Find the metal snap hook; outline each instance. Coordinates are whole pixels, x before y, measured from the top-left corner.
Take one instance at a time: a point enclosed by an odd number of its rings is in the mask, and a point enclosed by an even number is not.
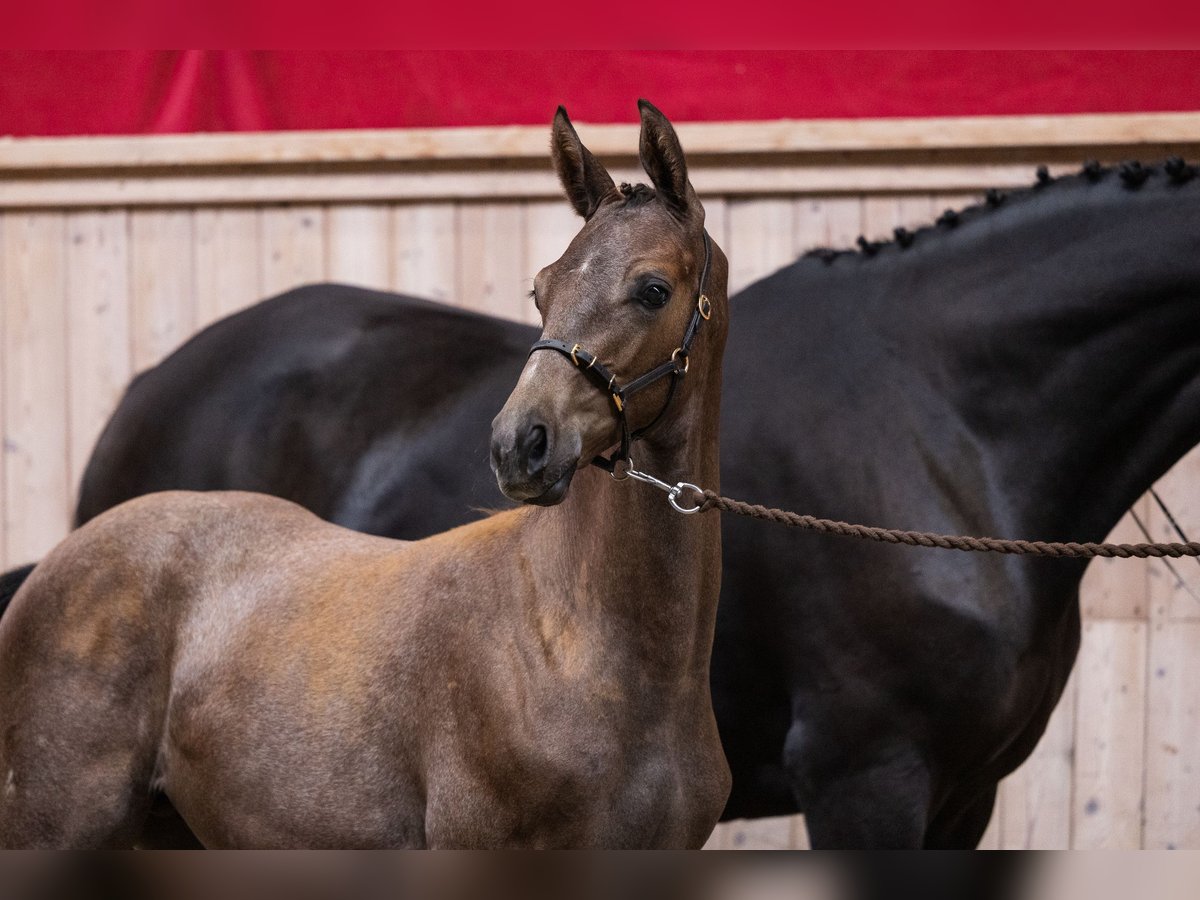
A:
[[[703,499],[697,500],[696,505],[692,507],[681,506],[678,500],[685,490],[692,490],[699,498],[703,498],[703,490],[694,483],[679,482],[668,493],[668,500],[673,509],[682,514],[689,515],[700,512],[703,504]]]

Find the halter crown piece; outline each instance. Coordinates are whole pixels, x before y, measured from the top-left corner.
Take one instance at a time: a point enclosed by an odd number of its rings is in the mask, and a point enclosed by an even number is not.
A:
[[[631,445],[654,427],[661,419],[670,405],[678,382],[688,371],[690,349],[702,323],[711,317],[711,303],[704,293],[711,265],[711,241],[706,229],[703,234],[705,256],[700,278],[694,310],[682,340],[669,359],[623,386],[618,383],[617,376],[594,355],[579,344],[544,338],[532,344],[530,355],[539,350],[553,350],[564,355],[599,388],[610,395],[620,427],[621,437],[619,448],[609,457],[596,456],[591,463],[618,476],[618,464],[629,466]],[[627,399],[669,375],[670,381],[667,397],[657,415],[644,427],[631,431],[627,418]]]

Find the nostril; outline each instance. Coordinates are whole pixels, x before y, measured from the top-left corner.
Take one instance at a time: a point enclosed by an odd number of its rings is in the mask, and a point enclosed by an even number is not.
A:
[[[547,464],[548,444],[547,432],[543,425],[537,424],[528,429],[523,438],[521,448],[527,474],[534,475],[542,471]]]

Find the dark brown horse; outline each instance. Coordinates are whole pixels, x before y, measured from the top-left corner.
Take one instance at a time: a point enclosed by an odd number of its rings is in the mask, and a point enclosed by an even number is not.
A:
[[[631,480],[618,483],[588,462],[619,440],[618,421],[636,430],[664,411],[637,451],[638,464],[666,478],[717,484],[721,359],[727,327],[724,256],[709,243],[675,132],[659,111],[642,102],[641,159],[655,186],[618,190],[559,109],[553,126],[553,157],[569,199],[587,221],[562,258],[539,273],[536,284],[546,339],[567,341],[568,353],[534,352],[493,427],[491,452],[498,482],[508,496],[531,504],[412,544],[358,534],[322,521],[291,502],[254,493],[162,493],[130,502],[82,527],[51,552],[17,595],[0,625],[0,845],[91,847],[127,844],[139,835],[154,787],[161,788],[204,844],[221,846],[547,846],[700,847],[726,803],[730,783],[709,696],[709,665],[720,579],[720,527],[716,516],[678,516],[661,495]],[[579,370],[614,372],[606,391],[599,391]],[[639,372],[667,374],[632,397]]]

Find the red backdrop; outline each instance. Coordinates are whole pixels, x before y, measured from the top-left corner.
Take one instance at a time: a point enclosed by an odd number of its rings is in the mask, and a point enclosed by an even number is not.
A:
[[[578,121],[615,122],[636,120],[634,99],[646,95],[678,121],[830,117],[913,116],[1200,110],[1200,51],[675,51],[292,51],[0,51],[0,135],[44,135],[514,124],[544,124],[561,101]]]

